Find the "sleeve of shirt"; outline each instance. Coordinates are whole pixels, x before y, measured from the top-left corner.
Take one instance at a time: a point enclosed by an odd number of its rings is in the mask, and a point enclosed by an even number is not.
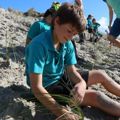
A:
[[[97,27],[100,27],[101,26],[98,22],[97,25]]]
[[[67,45],[67,48],[65,58],[65,64],[66,66],[76,64],[77,62],[75,54],[75,50],[73,45],[71,41],[69,41]]]
[[[40,24],[37,22],[36,22],[30,27],[30,31],[29,29],[27,37],[31,39],[31,40],[38,35],[39,35],[40,28]]]
[[[88,27],[91,28],[92,28],[92,21],[90,20],[88,20]]]
[[[35,45],[33,44],[32,46],[32,43],[29,47],[28,60],[27,59],[28,63],[28,67],[29,73],[31,73],[42,74],[44,69],[45,61],[45,52],[46,54],[44,47],[43,46],[38,44],[39,45]]]

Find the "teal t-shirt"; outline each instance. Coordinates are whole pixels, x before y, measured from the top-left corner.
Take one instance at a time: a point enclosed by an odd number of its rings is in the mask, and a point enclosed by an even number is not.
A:
[[[120,19],[120,0],[107,0],[107,3],[113,8],[115,13],[118,19],[119,17]]]
[[[30,31],[29,29],[27,37],[31,39],[31,40],[38,35],[43,32],[50,29],[50,25],[45,22],[45,20],[41,20],[36,22],[30,27]]]
[[[93,23],[92,25],[92,19],[87,19],[87,28],[92,28]]]
[[[29,80],[29,74],[31,73],[42,74],[43,76],[43,86],[46,87],[58,81],[62,76],[64,72],[65,66],[72,65],[77,63],[75,55],[75,53],[73,45],[71,41],[67,41],[66,43],[62,44],[61,45],[60,50],[58,51],[54,48],[53,43],[52,31],[50,30],[49,30],[42,33],[33,39],[31,43],[26,47],[26,71],[28,82]]]
[[[99,29],[100,25],[99,23],[93,23],[92,28],[95,32],[98,32],[98,27]]]

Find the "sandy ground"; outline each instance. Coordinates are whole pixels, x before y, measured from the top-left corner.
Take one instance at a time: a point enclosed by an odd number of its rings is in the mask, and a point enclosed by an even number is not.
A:
[[[28,96],[29,88],[26,84],[25,67],[24,63],[25,41],[27,32],[29,28],[30,24],[32,24],[36,19],[32,17],[26,17],[19,13],[13,12],[3,10],[5,9],[0,9],[0,64],[0,120],[54,120],[54,116],[50,114],[48,115],[44,114],[47,113],[41,108],[39,104],[36,105],[36,102],[33,101],[34,97]],[[86,37],[86,41],[85,43],[81,45],[78,43],[76,43],[78,54],[81,60],[80,60],[78,65],[77,66],[78,68],[83,70],[100,69],[105,70],[113,79],[114,80],[120,84],[120,50],[114,47],[109,47],[109,43],[103,39],[99,42],[95,44],[91,42],[87,41],[88,37],[87,35]],[[95,108],[89,107],[85,107],[83,108],[82,108],[84,115],[84,120],[118,120],[118,118],[109,115]],[[100,85],[96,85],[91,88],[97,90],[98,90],[107,95],[116,101],[120,102],[120,98],[111,94],[107,91]],[[42,114],[37,114],[35,118],[34,118],[36,111],[37,113],[42,110]]]

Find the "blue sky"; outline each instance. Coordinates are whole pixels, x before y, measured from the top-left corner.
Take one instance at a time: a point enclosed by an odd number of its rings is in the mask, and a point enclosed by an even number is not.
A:
[[[41,13],[42,12],[43,12],[48,8],[50,7],[52,2],[56,0],[46,0],[42,1],[44,0],[0,0],[0,7],[7,9],[8,7],[15,8],[13,9],[18,10],[24,12],[31,8],[34,8]],[[84,10],[86,18],[88,14],[92,14],[101,25],[103,27],[99,29],[107,29],[108,19],[108,10],[106,4],[101,0],[83,0]],[[62,3],[63,2],[73,2],[73,0],[57,0],[58,1]]]

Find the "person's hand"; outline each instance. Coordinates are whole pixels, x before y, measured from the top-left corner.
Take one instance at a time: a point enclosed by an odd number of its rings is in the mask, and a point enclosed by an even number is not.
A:
[[[73,96],[73,100],[75,103],[76,104],[80,104],[83,100],[85,93],[86,89],[86,85],[85,81],[84,81],[77,83],[74,87],[72,91]]]
[[[82,6],[82,4],[81,0],[75,0],[75,1],[78,6]]]
[[[72,112],[66,111],[64,114],[55,119],[56,120],[79,120],[80,118],[80,116]]]
[[[120,40],[116,39],[117,40],[110,41],[110,45],[112,45],[116,47],[120,48]]]
[[[79,120],[81,118],[76,114],[71,112],[71,113],[66,114],[63,118],[66,118],[64,119],[60,119],[63,120]]]

